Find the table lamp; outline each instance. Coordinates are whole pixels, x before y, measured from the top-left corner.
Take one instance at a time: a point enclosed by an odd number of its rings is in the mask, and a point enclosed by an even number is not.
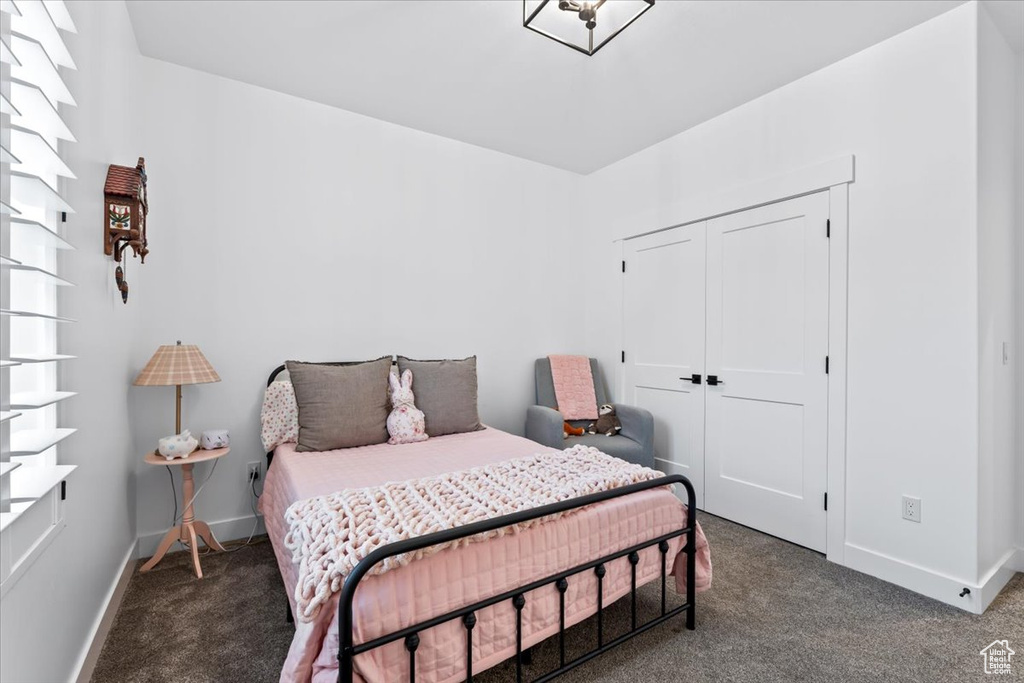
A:
[[[186,385],[219,382],[220,377],[196,345],[182,345],[180,340],[174,345],[161,345],[134,381],[135,386],[176,386],[176,411],[175,434],[181,433],[181,386]]]

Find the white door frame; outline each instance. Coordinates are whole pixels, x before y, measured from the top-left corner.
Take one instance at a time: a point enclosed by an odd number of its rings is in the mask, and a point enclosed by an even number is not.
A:
[[[830,208],[829,279],[829,357],[827,483],[828,494],[826,556],[829,561],[844,564],[845,533],[846,438],[847,412],[846,403],[848,268],[849,186],[855,179],[855,157],[851,154],[768,178],[762,181],[715,195],[692,198],[678,203],[677,221],[671,224],[620,238],[620,253],[624,253],[624,242],[630,239],[761,206],[824,190],[829,190]],[[625,396],[623,373],[619,373],[618,395]]]
[[[827,543],[827,559],[845,565],[846,498],[845,493],[846,484],[847,370],[847,319],[848,297],[847,287],[848,257],[848,198],[849,182],[853,182],[851,157],[851,181],[830,187],[829,299],[829,344],[828,437],[827,468],[828,475]]]

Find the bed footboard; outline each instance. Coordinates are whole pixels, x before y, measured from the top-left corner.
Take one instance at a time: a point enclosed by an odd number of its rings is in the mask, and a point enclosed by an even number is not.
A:
[[[393,543],[378,549],[360,561],[345,580],[339,599],[339,683],[352,683],[354,678],[354,656],[402,639],[409,658],[410,683],[416,681],[416,652],[422,631],[456,619],[462,620],[467,644],[467,681],[473,681],[472,639],[477,610],[508,600],[512,602],[516,616],[516,681],[522,683],[525,657],[522,645],[522,611],[526,603],[526,593],[551,584],[559,593],[559,667],[535,679],[534,683],[549,681],[681,613],[686,612],[686,627],[692,631],[695,627],[696,518],[695,493],[692,484],[683,475],[670,475],[664,477]],[[353,600],[359,583],[375,565],[389,557],[452,541],[647,490],[677,483],[682,484],[687,492],[687,519],[684,527],[500,594],[493,596],[361,644],[354,644]],[[597,648],[567,663],[565,649],[565,594],[570,576],[592,570],[597,578]],[[603,579],[606,572],[605,563],[627,556],[631,569],[631,629],[624,634],[606,642],[603,627]],[[639,551],[656,545],[661,553],[661,614],[642,624],[637,623],[637,589],[636,568],[639,561]],[[682,552],[686,553],[686,603],[667,610],[666,591],[669,539],[686,535],[686,542]]]

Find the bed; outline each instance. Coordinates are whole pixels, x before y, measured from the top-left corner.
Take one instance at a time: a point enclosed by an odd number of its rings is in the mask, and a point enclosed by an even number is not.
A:
[[[683,477],[676,475],[615,489],[520,514],[517,519],[504,517],[390,544],[366,556],[345,579],[345,583],[311,622],[295,621],[296,632],[281,674],[281,681],[357,681],[366,683],[425,680],[445,683],[464,680],[512,656],[521,681],[525,649],[597,613],[598,617],[598,648],[585,657],[566,662],[564,652],[554,676],[673,616],[685,613],[688,628],[694,628],[696,592],[711,583],[707,544],[695,520],[693,487]],[[346,489],[378,486],[388,481],[444,474],[550,451],[534,442],[491,428],[479,431],[432,438],[424,442],[394,446],[384,444],[321,452],[298,452],[290,442],[277,446],[272,452],[260,504],[292,610],[296,607],[293,591],[299,570],[283,540],[287,531],[283,513],[292,503]],[[441,551],[382,574],[370,575],[371,569],[387,557],[557,512],[573,512],[524,530]],[[636,588],[660,578],[663,596],[668,576],[675,576],[676,589],[687,596],[685,604],[668,610],[663,597],[661,615],[641,625],[636,622]],[[603,606],[632,594],[634,631],[605,641],[599,625]],[[685,506],[668,488],[669,483],[681,485],[690,501]]]

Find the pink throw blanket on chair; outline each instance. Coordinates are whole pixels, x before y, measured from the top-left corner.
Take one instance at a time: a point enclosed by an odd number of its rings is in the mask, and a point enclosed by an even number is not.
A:
[[[549,357],[556,400],[560,412],[565,420],[597,419],[597,401],[589,358],[585,356],[563,355],[550,355]]]

